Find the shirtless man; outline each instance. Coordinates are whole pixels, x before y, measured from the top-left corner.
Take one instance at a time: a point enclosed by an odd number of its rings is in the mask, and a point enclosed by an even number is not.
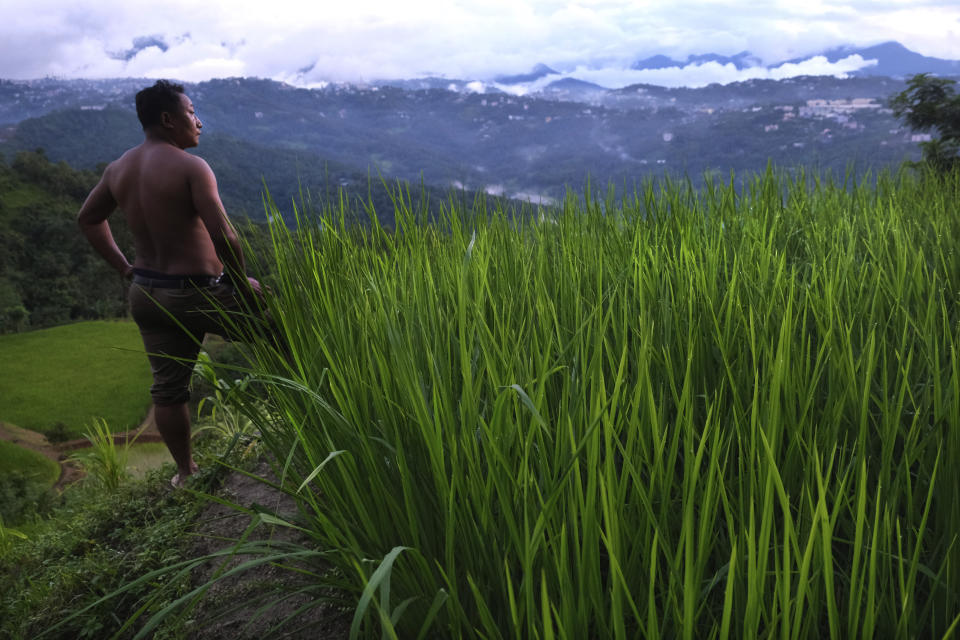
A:
[[[228,277],[245,273],[243,251],[223,209],[214,174],[205,161],[184,151],[198,145],[202,124],[182,87],[162,80],[136,94],[136,109],[146,137],[143,143],[131,149],[109,165],[79,211],[78,224],[91,245],[117,271],[133,281],[129,291],[130,310],[140,330],[155,379],[151,389],[157,427],[179,470],[171,484],[181,486],[197,469],[191,453],[188,384],[204,333],[228,334],[221,315],[211,311],[214,299],[227,309],[240,310],[242,301],[260,293],[260,286],[254,278]],[[136,245],[132,266],[116,244],[106,219],[118,208],[124,213]]]

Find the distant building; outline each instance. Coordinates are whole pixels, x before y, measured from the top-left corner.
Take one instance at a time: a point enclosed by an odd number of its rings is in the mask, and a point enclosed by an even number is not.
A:
[[[851,114],[863,110],[879,110],[882,105],[876,102],[871,98],[855,98],[851,100],[839,99],[834,100],[818,99],[807,100],[805,106],[800,107],[799,111],[800,117],[833,117]]]

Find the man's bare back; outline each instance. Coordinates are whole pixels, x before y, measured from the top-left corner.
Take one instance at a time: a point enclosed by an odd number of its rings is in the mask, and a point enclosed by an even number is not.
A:
[[[184,149],[197,146],[202,126],[188,97],[180,93],[182,113],[165,114],[165,125],[146,131],[146,140],[110,164],[80,210],[78,222],[94,248],[119,271],[126,274],[129,268],[109,234],[106,219],[117,208],[124,212],[134,238],[136,256],[133,267],[166,274],[215,276],[222,273],[225,261],[237,272],[243,273],[242,253],[235,234],[230,226],[218,193],[215,175],[204,160],[188,153]]]
[[[125,216],[134,237],[136,254],[135,267],[171,274],[194,274],[219,275],[224,267],[216,255],[210,232],[197,212],[191,193],[201,190],[191,185],[203,179],[203,173],[212,173],[202,160],[166,143],[147,142],[129,151],[107,168],[104,176],[107,187]],[[214,233],[222,230],[215,228]]]

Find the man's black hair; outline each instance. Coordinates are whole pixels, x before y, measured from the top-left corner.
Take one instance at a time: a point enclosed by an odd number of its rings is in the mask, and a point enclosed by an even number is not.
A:
[[[161,124],[161,113],[165,111],[174,113],[181,109],[180,95],[184,93],[184,87],[179,84],[172,83],[166,80],[158,80],[155,84],[138,92],[135,99],[137,115],[143,128],[146,129],[151,126]]]

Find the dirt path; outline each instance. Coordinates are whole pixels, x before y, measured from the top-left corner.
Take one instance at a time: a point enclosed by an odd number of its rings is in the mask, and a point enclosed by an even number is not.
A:
[[[283,627],[283,637],[289,640],[345,640],[349,635],[350,613],[326,602],[297,613],[321,594],[311,590],[297,593],[297,589],[306,589],[311,584],[308,576],[281,563],[263,564],[217,582],[209,589],[193,614],[205,640],[250,640],[262,638],[274,625],[282,623],[288,616],[295,616],[296,621]],[[191,556],[200,557],[229,546],[230,541],[246,536],[247,541],[264,541],[291,542],[309,547],[312,543],[301,533],[291,528],[262,525],[249,532],[250,515],[218,502],[211,502],[197,518]],[[298,509],[293,499],[265,483],[238,472],[230,472],[217,491],[217,495],[248,509],[264,510],[291,522],[297,521]],[[191,573],[197,587],[211,579],[217,572],[237,566],[252,557],[237,554],[219,562],[209,561]],[[275,483],[279,482],[267,463],[261,460],[251,473]],[[261,608],[264,603],[257,597],[273,593],[286,596],[269,608]],[[303,569],[318,570],[316,564]],[[207,620],[217,621],[208,625]]]
[[[79,449],[90,447],[90,442],[85,438],[71,440],[55,444],[50,443],[43,434],[0,421],[0,440],[4,440],[40,454],[60,465],[60,475],[53,487],[60,492],[67,486],[83,478],[84,473],[81,467],[68,459],[69,454]],[[162,442],[162,438],[156,428],[152,406],[145,419],[137,429],[113,434],[115,444],[123,444],[134,441],[138,443]]]

